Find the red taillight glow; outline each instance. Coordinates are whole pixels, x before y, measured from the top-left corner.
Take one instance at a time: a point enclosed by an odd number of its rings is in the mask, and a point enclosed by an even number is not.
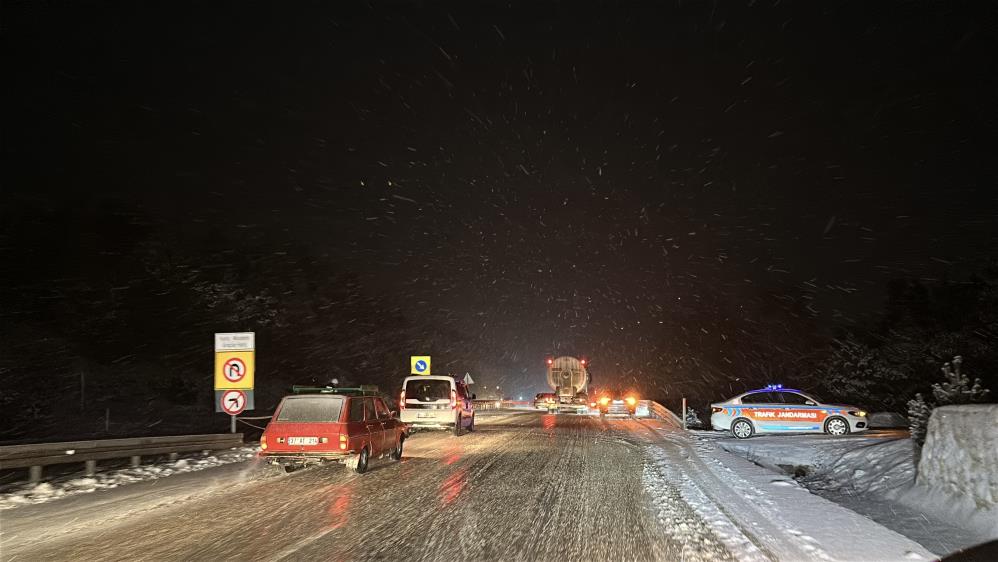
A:
[[[451,408],[456,408],[457,406],[457,395],[455,390],[451,390]]]
[[[583,366],[587,364],[587,361],[584,359],[583,358],[580,362]]]
[[[347,449],[347,436],[340,434],[339,439],[339,447],[342,451]]]
[[[546,362],[548,365],[552,365],[553,364],[553,360],[549,358],[546,361]]]
[[[405,409],[406,405],[405,404],[405,392],[404,388],[401,392],[399,405],[400,411]]]

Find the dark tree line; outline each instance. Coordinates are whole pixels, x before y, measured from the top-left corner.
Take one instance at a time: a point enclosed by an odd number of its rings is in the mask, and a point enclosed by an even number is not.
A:
[[[905,412],[909,400],[919,393],[928,394],[934,384],[942,382],[941,367],[959,355],[985,388],[995,388],[998,377],[998,265],[990,264],[964,280],[946,280],[931,282],[907,279],[894,280],[889,285],[885,310],[878,323],[863,330],[843,331],[834,341],[824,358],[815,368],[815,386],[837,400],[853,402],[874,409]]]

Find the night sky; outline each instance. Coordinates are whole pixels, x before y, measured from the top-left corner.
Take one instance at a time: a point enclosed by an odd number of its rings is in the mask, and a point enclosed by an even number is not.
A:
[[[837,329],[875,320],[891,278],[938,279],[963,273],[996,254],[998,234],[998,10],[991,2],[751,2],[295,3],[191,3],[5,2],[2,244],[8,288],[61,279],[104,250],[103,218],[119,213],[157,237],[196,247],[201,236],[218,229],[246,245],[286,246],[330,262],[360,280],[358,289],[426,330],[461,333],[460,349],[433,349],[434,361],[525,393],[543,391],[544,358],[555,353],[589,357],[595,379],[669,396],[693,391],[717,399],[789,370]],[[136,242],[126,237],[109,243],[119,250]]]

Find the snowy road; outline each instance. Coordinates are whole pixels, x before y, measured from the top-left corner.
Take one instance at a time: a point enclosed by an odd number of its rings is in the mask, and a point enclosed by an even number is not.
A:
[[[768,474],[763,485],[753,480],[748,466],[733,472],[724,462],[747,462],[722,451],[704,450],[696,441],[661,422],[523,413],[480,418],[477,431],[457,438],[445,433],[419,433],[407,442],[405,462],[378,461],[366,475],[357,475],[335,465],[284,475],[254,463],[241,463],[0,513],[0,557],[4,560],[175,560],[504,559],[694,560],[837,559],[928,559],[931,555],[904,538]],[[819,524],[796,520],[816,509],[823,509]],[[860,542],[841,533],[859,532],[875,541]]]

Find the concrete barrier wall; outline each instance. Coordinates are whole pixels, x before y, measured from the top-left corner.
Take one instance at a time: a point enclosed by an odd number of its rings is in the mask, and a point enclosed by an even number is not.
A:
[[[969,499],[980,509],[995,509],[998,505],[998,404],[977,404],[973,405],[945,406],[934,410],[929,420],[926,442],[923,448],[918,469],[918,483],[949,494]]]

